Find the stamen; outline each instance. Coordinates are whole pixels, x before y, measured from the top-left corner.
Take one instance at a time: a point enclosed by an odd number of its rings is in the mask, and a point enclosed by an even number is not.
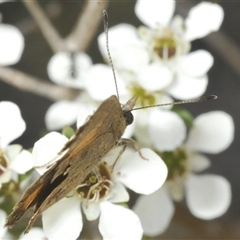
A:
[[[111,180],[111,175],[109,171],[110,166],[109,166],[105,161],[98,166],[92,170],[92,171],[86,178],[84,182],[79,185],[78,186],[76,190],[80,197],[82,197],[84,201],[94,202],[99,201],[107,196],[111,190],[111,188],[114,184]]]
[[[88,202],[95,202],[96,197],[97,193],[98,192],[94,193],[91,199],[87,199]]]
[[[111,180],[107,179],[105,179],[105,183],[106,182],[113,186],[114,184]]]
[[[98,202],[100,198],[100,195],[98,191],[95,195],[96,197],[95,198],[95,202]]]
[[[107,185],[103,185],[103,188],[109,191],[110,189]]]
[[[83,183],[79,185],[78,184],[77,188],[81,188],[86,186],[90,186],[89,185],[88,183]]]

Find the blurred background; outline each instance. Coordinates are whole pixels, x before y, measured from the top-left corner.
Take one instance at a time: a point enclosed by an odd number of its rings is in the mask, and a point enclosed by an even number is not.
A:
[[[231,146],[225,151],[217,155],[208,155],[212,161],[212,165],[206,172],[214,173],[225,177],[230,181],[232,188],[232,203],[227,213],[221,217],[210,221],[206,221],[200,220],[191,215],[184,202],[178,203],[176,207],[176,211],[172,221],[168,229],[165,233],[158,237],[158,239],[240,239],[240,189],[239,185],[240,181],[240,161],[239,156],[240,128],[239,126],[240,118],[240,26],[240,1],[214,1],[222,6],[225,13],[225,17],[219,32],[211,34],[203,39],[197,40],[192,43],[192,50],[200,49],[204,49],[210,52],[214,57],[214,64],[208,73],[209,79],[209,85],[205,95],[214,94],[218,96],[218,100],[211,102],[189,106],[186,106],[194,116],[213,110],[222,110],[228,113],[233,117],[235,125],[235,139]],[[3,17],[2,22],[12,24],[19,28],[25,38],[25,47],[21,60],[13,67],[24,72],[49,81],[46,69],[47,64],[53,53],[35,22],[22,2],[7,2],[0,5],[0,11]],[[21,91],[10,85],[0,80],[0,101],[6,100],[15,102],[21,109],[22,115],[27,124],[27,130],[16,142],[22,144],[24,148],[29,148],[33,146],[33,143],[39,139],[41,132],[45,130],[44,118],[46,111],[53,101],[36,95],[32,93]],[[63,37],[68,35],[76,21],[81,10],[82,10],[84,1],[38,1],[44,10],[45,9],[54,25]],[[108,7],[109,21],[110,27],[123,22],[132,24],[137,27],[143,25],[134,14],[135,0],[115,1],[111,0]],[[86,51],[91,57],[95,63],[103,62],[97,44],[96,38],[103,30],[103,25],[101,21],[99,27],[93,40]],[[176,12],[186,18],[189,9],[200,1],[177,1]]]

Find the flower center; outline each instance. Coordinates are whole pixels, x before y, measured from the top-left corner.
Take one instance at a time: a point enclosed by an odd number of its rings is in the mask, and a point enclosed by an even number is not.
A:
[[[135,85],[135,87],[134,85],[132,89],[133,95],[133,96],[137,96],[138,97],[138,101],[140,101],[141,106],[145,106],[154,105],[155,103],[155,98],[153,94],[147,91],[143,88],[139,86]]]
[[[168,175],[167,180],[173,180],[177,178],[185,178],[187,173],[188,173],[188,168],[187,155],[185,151],[183,149],[179,148],[174,151],[169,151],[161,152],[160,155],[166,164],[168,168]]]
[[[104,162],[99,165],[96,170],[91,172],[85,179],[82,184],[78,186],[77,191],[80,197],[88,201],[95,202],[97,202],[108,195],[110,191],[110,189],[113,184],[111,180],[111,175],[106,163]]]
[[[4,173],[6,171],[7,165],[7,161],[2,151],[0,149],[0,175]]]
[[[177,43],[175,39],[173,37],[169,36],[170,37],[164,37],[158,38],[156,39],[155,44],[153,49],[154,51],[161,59],[166,60],[167,60],[174,57],[176,55],[177,49]]]

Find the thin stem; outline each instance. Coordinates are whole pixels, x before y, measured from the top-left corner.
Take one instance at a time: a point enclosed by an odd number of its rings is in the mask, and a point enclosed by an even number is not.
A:
[[[79,92],[76,90],[71,89],[64,87],[54,85],[43,80],[22,72],[9,67],[0,67],[0,80],[1,80],[23,91],[27,91],[41,96],[52,100],[57,101],[63,99],[73,99],[77,96]]]
[[[24,36],[25,36],[36,31],[40,31],[39,30],[37,23],[34,21],[33,20],[31,16],[28,17],[16,23],[16,27],[21,31]],[[58,18],[62,12],[63,10],[60,4],[59,4],[55,2],[51,2],[47,4],[46,5],[44,9],[44,10],[50,20],[54,20]]]
[[[69,47],[74,51],[78,51],[82,52],[86,51],[86,50],[95,34],[102,19],[102,13],[103,9],[105,9],[109,3],[109,1],[108,0],[102,1],[94,1],[88,0],[85,4],[74,27],[72,31],[66,39],[67,45]]]
[[[29,11],[30,13],[37,23],[46,40],[49,44],[53,51],[53,52],[57,52],[66,50],[66,47],[64,42],[58,33],[55,28],[52,24],[48,17],[37,2],[33,0],[32,1],[26,0],[22,0],[25,5]]]

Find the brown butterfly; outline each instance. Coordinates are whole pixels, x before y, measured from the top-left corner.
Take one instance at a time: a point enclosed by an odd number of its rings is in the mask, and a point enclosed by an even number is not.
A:
[[[131,111],[142,108],[133,108],[137,99],[136,97],[129,100],[126,104],[122,105],[120,104],[117,96],[113,95],[104,101],[97,110],[85,124],[77,130],[73,138],[69,140],[59,154],[59,155],[63,155],[58,161],[35,182],[27,189],[23,196],[13,209],[12,213],[7,218],[4,226],[11,227],[22,217],[24,213],[30,209],[34,209],[34,213],[29,222],[24,233],[28,233],[37,218],[41,213],[66,196],[70,192],[83,182],[87,175],[91,173],[105,155],[116,146],[121,145],[125,142],[121,138],[127,126],[133,122],[133,116]],[[192,100],[164,104],[144,107],[145,108],[159,106],[174,105],[178,104],[199,102],[217,98],[213,95]],[[104,10],[105,30],[107,34],[107,14]],[[111,65],[113,67],[109,53]],[[114,75],[115,84],[116,83],[115,74]],[[108,44],[107,45],[108,52],[109,54]]]

